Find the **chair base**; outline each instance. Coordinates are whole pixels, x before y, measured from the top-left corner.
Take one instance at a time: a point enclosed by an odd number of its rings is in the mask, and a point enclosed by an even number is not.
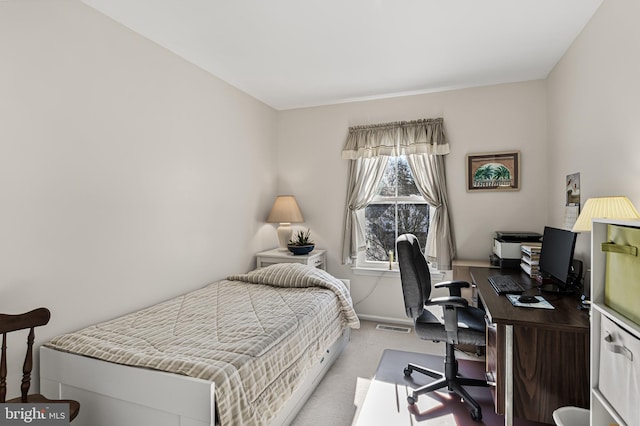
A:
[[[447,354],[445,357],[445,374],[440,372],[420,366],[416,364],[409,363],[404,370],[404,375],[408,377],[415,371],[438,380],[427,385],[418,388],[414,390],[407,400],[410,405],[414,405],[417,401],[419,395],[431,392],[446,387],[450,391],[455,393],[462,398],[463,402],[467,404],[471,410],[471,418],[475,421],[481,421],[482,417],[482,413],[480,405],[472,398],[463,386],[473,386],[488,387],[486,380],[467,378],[458,375],[458,364],[454,356],[454,346],[447,343]]]

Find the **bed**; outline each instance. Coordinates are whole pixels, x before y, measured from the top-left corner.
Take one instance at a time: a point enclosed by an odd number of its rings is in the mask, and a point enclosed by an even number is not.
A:
[[[51,397],[70,398],[80,401],[81,410],[73,425],[110,426],[132,426],[277,425],[290,423],[329,367],[349,341],[349,329],[359,327],[358,317],[353,309],[349,293],[344,283],[322,270],[304,264],[278,264],[227,278],[151,307],[71,333],[56,337],[40,348],[41,392]]]

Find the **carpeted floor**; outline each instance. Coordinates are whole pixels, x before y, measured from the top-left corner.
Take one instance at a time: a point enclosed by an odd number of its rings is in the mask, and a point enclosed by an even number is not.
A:
[[[424,425],[435,426],[504,425],[504,418],[494,413],[490,391],[486,388],[467,388],[483,407],[483,423],[472,421],[466,406],[457,399],[452,398],[446,391],[421,396],[410,414],[406,398],[411,389],[433,380],[415,372],[410,379],[404,378],[403,369],[408,361],[427,364],[438,371],[442,370],[445,345],[419,339],[411,327],[410,333],[376,329],[377,322],[362,321],[361,328],[352,332],[350,342],[323,379],[293,422],[292,426],[369,426]],[[484,370],[484,358],[473,354],[456,351],[456,357],[460,362],[460,373],[473,377],[482,377]],[[531,426],[541,424],[514,419],[514,426]],[[372,389],[371,395],[367,396],[368,389]],[[387,420],[384,415],[392,415]]]
[[[464,387],[482,408],[482,422],[476,422],[471,418],[469,408],[454,393],[450,393],[445,389],[420,395],[416,404],[411,407],[407,402],[407,398],[416,387],[431,383],[435,380],[415,371],[409,378],[404,376],[403,368],[410,362],[438,371],[442,371],[443,357],[440,356],[393,350],[385,350],[357,420],[356,426],[390,425],[399,426],[405,425],[456,426],[505,425],[504,416],[497,415],[494,410],[494,404],[490,389],[486,387]],[[459,360],[459,373],[465,377],[483,379],[485,370],[483,361]],[[521,419],[514,419],[513,426],[542,426],[541,423],[525,421]]]
[[[360,330],[352,330],[351,341],[320,383],[292,424],[294,426],[349,426],[355,423],[355,418],[365,399],[367,391],[375,374],[385,349],[390,349],[442,356],[445,350],[444,343],[436,343],[419,339],[413,330],[409,333],[382,330],[376,329],[377,322],[362,321]],[[484,360],[476,356],[457,352],[456,355],[459,359]]]

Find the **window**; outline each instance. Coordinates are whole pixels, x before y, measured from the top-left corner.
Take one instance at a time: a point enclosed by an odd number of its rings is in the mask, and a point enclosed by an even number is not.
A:
[[[450,152],[444,133],[442,118],[437,118],[350,127],[342,154],[343,158],[349,160],[349,170],[343,232],[342,253],[342,264],[365,268],[388,268],[389,252],[394,250],[396,235],[409,232],[416,235],[432,260],[442,269],[449,269],[456,250],[452,227],[449,219],[444,157]],[[429,245],[427,249],[427,232]]]
[[[427,235],[429,227],[429,206],[419,192],[414,181],[409,165],[405,156],[389,157],[383,177],[378,187],[376,197],[364,208],[365,220],[366,249],[359,257],[359,265],[370,267],[388,267],[389,253],[394,251],[394,260],[396,259],[395,252],[395,242],[398,236],[404,233],[411,233],[417,236],[424,251],[426,245]]]

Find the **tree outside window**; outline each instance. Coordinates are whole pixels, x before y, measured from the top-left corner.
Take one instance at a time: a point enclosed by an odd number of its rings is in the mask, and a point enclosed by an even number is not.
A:
[[[429,206],[419,192],[414,181],[409,165],[405,156],[398,157],[390,157],[375,198],[365,209],[365,230],[367,246],[365,256],[365,262],[389,262],[389,252],[393,251],[395,257],[395,242],[398,236],[407,233],[415,234],[424,250],[429,226]]]

